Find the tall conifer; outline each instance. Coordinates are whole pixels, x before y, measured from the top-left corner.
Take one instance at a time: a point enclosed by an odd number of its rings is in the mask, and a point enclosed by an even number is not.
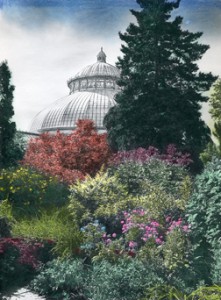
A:
[[[179,7],[180,0],[173,1],[163,0],[136,0],[142,9],[138,11],[130,10],[137,20],[136,24],[130,24],[125,33],[119,34],[123,43],[121,49],[123,56],[118,58],[117,65],[121,71],[121,77],[119,83],[122,90],[116,97],[117,105],[111,109],[105,118],[104,123],[108,131],[108,137],[111,147],[116,150],[131,149],[152,145],[161,149],[167,145],[173,143],[183,149],[193,152],[198,155],[210,138],[210,131],[202,119],[200,111],[201,103],[209,99],[202,93],[209,90],[216,77],[209,73],[200,73],[197,62],[210,47],[200,43],[201,32],[192,33],[181,28],[183,18],[179,16],[172,18],[171,13]]]
[[[14,87],[11,83],[11,73],[8,66],[7,62],[2,62],[0,65],[0,135],[1,133],[0,140],[0,163],[3,167],[12,164],[13,159],[12,154],[14,151],[14,136],[16,131],[16,127],[15,123],[10,119],[14,116],[13,101],[13,95]]]

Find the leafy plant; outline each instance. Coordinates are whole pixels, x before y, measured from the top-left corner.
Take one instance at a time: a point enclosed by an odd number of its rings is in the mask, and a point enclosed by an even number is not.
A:
[[[73,222],[68,216],[67,212],[64,207],[63,209],[51,211],[50,213],[43,212],[42,215],[36,218],[28,219],[24,218],[14,223],[12,228],[12,232],[14,236],[33,238],[36,238],[42,240],[51,240],[54,242],[53,247],[53,251],[58,255],[63,257],[70,256],[77,253],[79,248],[82,241],[82,233],[80,232],[76,222]]]
[[[85,289],[87,285],[88,271],[84,266],[81,260],[65,259],[67,260],[54,260],[50,262],[44,267],[40,273],[32,282],[30,286],[32,290],[36,292],[41,295],[48,296],[52,299],[62,299],[66,300],[71,299],[82,300],[86,299],[83,295]]]
[[[211,274],[212,282],[219,285],[221,284],[221,242],[220,240],[214,245],[213,252],[213,258],[214,262],[213,262],[211,270]]]
[[[94,217],[97,218],[106,219],[117,214],[119,210],[121,210],[132,207],[134,206],[133,201],[133,197],[128,194],[126,187],[119,182],[116,176],[108,176],[108,174],[102,171],[97,174],[94,178],[88,176],[85,181],[81,182],[71,186],[70,189],[71,194],[69,208],[71,213],[80,223],[88,221],[92,221]]]
[[[108,172],[110,175],[114,175],[118,177],[120,182],[126,186],[129,193],[134,194],[146,194],[145,186],[145,182],[148,181],[164,190],[168,195],[172,195],[176,200],[180,199],[180,204],[184,207],[189,197],[191,190],[191,180],[187,170],[181,166],[173,164],[155,158],[151,158],[143,163],[136,162],[128,160],[127,162],[119,164],[118,166],[108,168]]]
[[[88,294],[90,299],[95,300],[104,300],[102,299],[111,300],[115,299],[122,300],[126,299],[129,300],[135,300],[142,296],[144,292],[145,288],[158,283],[158,284],[163,282],[162,268],[158,265],[153,263],[144,263],[139,261],[135,259],[128,260],[122,259],[124,260],[119,260],[117,264],[112,264],[104,260],[100,262],[93,265],[93,271],[91,277],[90,289]]]
[[[221,208],[220,204],[221,200],[221,160],[216,159],[209,163],[208,163],[203,173],[197,176],[195,182],[193,192],[187,207],[187,214],[188,222],[191,226],[191,236],[194,248],[195,265],[200,277],[205,280],[207,284],[211,283],[211,267],[214,261],[213,253],[215,246],[219,241],[221,233],[221,225],[220,220]]]
[[[16,238],[0,238],[0,270],[1,268],[0,277],[0,291],[9,291],[13,287],[24,286],[27,282],[31,280],[37,269],[41,264],[46,262],[49,258],[46,252],[50,250],[50,244],[46,241],[43,243],[36,240]]]
[[[19,216],[37,215],[41,209],[49,210],[54,207],[60,207],[66,203],[68,194],[68,190],[66,186],[60,183],[56,178],[48,177],[39,172],[29,168],[25,167],[18,167],[18,168],[3,170],[0,171],[0,200],[6,200],[7,198],[8,203],[12,204],[12,214],[14,214],[18,217]]]
[[[190,154],[186,153],[185,154],[177,150],[176,146],[172,144],[166,147],[166,149],[165,153],[160,153],[159,149],[156,148],[150,145],[147,149],[143,148],[138,148],[133,150],[123,151],[119,151],[111,156],[109,160],[109,165],[114,165],[116,166],[121,164],[130,162],[143,164],[149,162],[152,158],[163,161],[172,165],[185,166],[187,166],[192,163],[192,161],[190,157]]]
[[[106,139],[106,134],[100,134],[96,132],[93,122],[89,120],[79,120],[77,123],[77,129],[68,135],[67,134],[63,134],[58,131],[54,136],[47,133],[42,134],[41,136],[30,141],[23,161],[24,164],[30,166],[51,176],[55,176],[60,180],[69,184],[84,179],[85,175],[88,174],[94,176],[101,166],[106,163],[110,155],[110,151]]]

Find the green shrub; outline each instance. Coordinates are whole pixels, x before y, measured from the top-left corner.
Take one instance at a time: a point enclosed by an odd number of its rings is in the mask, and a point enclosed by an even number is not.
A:
[[[7,199],[10,204],[12,204],[13,213],[19,216],[30,215],[37,215],[40,209],[51,209],[51,207],[59,207],[65,204],[67,200],[68,190],[66,186],[58,182],[58,180],[54,178],[46,176],[34,170],[30,169],[26,167],[19,167],[15,169],[0,170],[0,200],[5,200]]]
[[[163,282],[162,273],[162,268],[154,264],[141,262],[135,259],[128,260],[121,260],[116,264],[112,264],[106,261],[94,264],[92,276],[90,286],[91,284],[91,289],[89,291],[89,298],[93,300],[111,300],[115,299],[120,300],[136,300],[143,295],[145,288],[155,284],[159,284]]]
[[[218,243],[221,235],[221,224],[220,220],[221,210],[221,160],[216,159],[208,164],[202,174],[197,176],[194,185],[194,189],[187,208],[187,214],[188,222],[191,226],[191,236],[194,248],[194,262],[200,278],[206,281],[206,283],[211,284],[211,268],[214,261],[213,253],[215,245]]]
[[[197,300],[220,300],[221,294],[221,287],[217,286],[207,287],[201,287],[199,288],[195,291],[190,294],[187,294],[182,292],[178,289],[172,286],[168,285],[158,285],[160,286],[155,286],[147,290],[146,295],[145,297],[140,300]]]
[[[191,300],[199,299],[197,300],[220,300],[221,298],[221,286],[214,286],[206,287],[202,286],[192,293],[191,294],[189,297]]]
[[[148,161],[144,163],[131,162],[129,161],[125,163],[121,164],[116,167],[109,168],[108,172],[113,175],[114,174],[118,177],[120,182],[126,186],[129,193],[136,194],[143,193],[142,185],[144,181],[148,180],[155,185],[160,187],[168,194],[172,194],[176,198],[182,198],[182,189],[183,181],[189,176],[188,172],[185,168],[181,166],[168,163],[158,159],[153,158]]]
[[[51,240],[55,242],[54,250],[57,255],[66,257],[73,255],[79,248],[82,241],[82,234],[79,230],[77,224],[70,219],[65,208],[61,209],[52,211],[49,213],[42,213],[42,215],[38,217],[30,219],[21,219],[13,224],[12,229],[12,234],[17,237],[36,238],[42,240]]]
[[[147,289],[146,296],[139,300],[188,300],[187,295],[186,295],[174,287],[173,286],[165,285],[158,285]]]
[[[134,198],[128,194],[126,187],[124,185],[120,184],[116,176],[108,176],[108,174],[103,172],[99,172],[94,178],[88,176],[85,181],[79,182],[75,185],[71,186],[70,190],[71,192],[70,199],[70,203],[69,207],[72,214],[79,222],[92,221],[94,217],[106,217],[108,218],[117,214],[120,210],[129,209],[134,207]]]
[[[213,142],[209,142],[204,150],[200,155],[200,158],[204,165],[208,164],[207,163],[212,161],[214,157],[220,158],[220,154],[221,155],[218,148]]]
[[[113,218],[116,218],[116,214],[136,208],[141,207],[147,210],[152,218],[158,220],[164,220],[165,215],[176,210],[183,210],[184,205],[181,199],[177,199],[172,194],[167,194],[161,186],[158,186],[147,180],[142,180],[142,184],[140,184],[140,191],[143,191],[138,194],[130,194],[128,191],[128,187],[125,183],[121,183],[117,173],[111,176],[107,173],[101,172],[94,177],[96,178],[87,177],[85,181],[79,182],[75,185],[71,186],[70,204],[69,207],[71,213],[82,225],[85,222],[91,221],[95,218],[97,218],[104,224],[110,227],[107,222],[113,222]]]
[[[31,283],[31,289],[41,295],[49,296],[49,299],[61,299],[65,300],[72,299],[80,300],[87,299],[82,296],[87,284],[88,273],[81,260],[74,260],[68,259],[63,261],[58,260],[54,260],[48,263],[44,269],[40,273]]]
[[[47,296],[51,299],[72,299],[111,300],[115,299],[120,300],[136,300],[143,295],[145,288],[155,284],[162,284],[162,268],[151,263],[145,264],[135,259],[130,260],[122,260],[118,261],[118,264],[112,264],[106,261],[102,261],[89,266],[83,265],[82,261],[78,260],[53,261],[47,264],[43,271],[34,279],[31,285],[33,290],[41,295]],[[81,296],[83,298],[77,298]]]
[[[188,261],[187,257],[189,253],[188,252],[188,241],[186,235],[181,229],[181,228],[177,227],[167,234],[166,238],[166,242],[163,244],[162,249],[163,254],[164,258],[164,263],[167,268],[171,270],[174,270],[181,266],[188,265]]]
[[[219,241],[214,247],[213,251],[214,257],[213,256],[214,260],[212,267],[211,274],[212,282],[215,284],[221,284],[221,241]]]

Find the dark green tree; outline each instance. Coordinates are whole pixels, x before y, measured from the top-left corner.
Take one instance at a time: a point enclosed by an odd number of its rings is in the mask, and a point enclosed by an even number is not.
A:
[[[20,150],[15,146],[14,139],[16,131],[16,124],[11,120],[14,114],[13,103],[13,95],[14,87],[11,83],[11,73],[9,69],[8,65],[6,61],[5,61],[0,64],[0,163],[1,167],[6,167],[14,164],[17,158],[20,158]]]
[[[194,33],[181,29],[183,17],[177,16],[172,19],[171,14],[173,10],[179,7],[180,0],[173,1],[161,0],[136,0],[142,9],[138,11],[130,10],[137,20],[137,24],[130,24],[125,33],[119,33],[120,37],[123,42],[121,49],[123,56],[118,58],[117,65],[121,72],[119,83],[121,90],[116,96],[117,105],[111,109],[105,118],[104,123],[107,129],[109,143],[114,150],[131,149],[152,145],[160,149],[171,143],[176,144],[180,149],[190,151],[193,155],[193,148],[196,158],[210,139],[210,130],[201,118],[201,102],[205,102],[209,99],[202,93],[208,90],[216,79],[212,74],[199,72],[197,62],[208,49],[208,45],[200,44],[198,40],[202,36],[201,32]]]

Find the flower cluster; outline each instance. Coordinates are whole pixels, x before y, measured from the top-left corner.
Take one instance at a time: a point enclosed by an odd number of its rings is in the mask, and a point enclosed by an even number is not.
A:
[[[168,233],[175,229],[175,228],[179,228],[180,229],[185,233],[191,232],[190,231],[190,225],[184,223],[183,219],[181,218],[180,218],[177,220],[171,220],[173,219],[169,216],[167,216],[166,219],[166,221],[168,225],[168,229],[167,233]]]
[[[161,245],[163,242],[162,228],[158,222],[154,220],[149,220],[148,213],[143,209],[135,209],[131,212],[124,212],[124,220],[121,221],[122,227],[122,233],[128,235],[134,239],[130,240],[128,245],[130,249],[136,249],[136,248],[149,240],[154,241],[157,245]]]
[[[85,226],[81,228],[81,232],[83,233],[84,237],[84,243],[80,246],[81,250],[88,251],[93,250],[97,248],[99,243],[106,241],[107,237],[106,232],[106,227],[101,224],[100,224],[98,220],[94,220],[94,222],[89,223]]]
[[[171,144],[167,148],[165,153],[160,153],[158,149],[152,146],[146,149],[144,148],[139,148],[134,150],[124,151],[120,151],[113,155],[110,160],[108,164],[117,166],[118,165],[129,161],[134,162],[144,163],[148,162],[151,158],[154,158],[165,161],[165,162],[182,166],[188,166],[192,161],[190,157],[190,154],[186,153],[184,154],[176,149],[175,145]]]

